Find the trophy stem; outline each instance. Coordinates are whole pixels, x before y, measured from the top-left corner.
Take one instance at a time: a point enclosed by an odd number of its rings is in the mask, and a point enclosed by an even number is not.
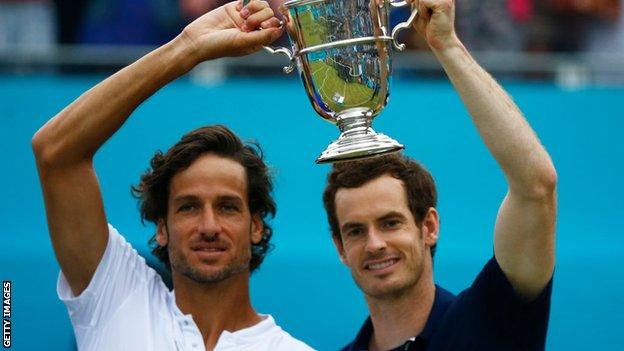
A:
[[[374,131],[371,127],[372,115],[371,110],[363,108],[359,108],[346,111],[336,117],[336,122],[341,131],[340,137],[327,148],[316,161],[318,163],[328,163],[344,161],[384,154],[401,150],[403,146],[395,140]]]
[[[345,111],[343,113],[336,115],[336,122],[341,132],[341,138],[346,137],[353,137],[368,134],[375,134],[371,127],[372,116],[372,112],[370,109],[362,108],[358,108]]]

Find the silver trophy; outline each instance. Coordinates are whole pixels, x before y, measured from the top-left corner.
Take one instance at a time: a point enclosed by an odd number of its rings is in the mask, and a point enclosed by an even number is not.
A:
[[[316,112],[327,121],[338,125],[341,133],[338,139],[330,144],[315,162],[320,163],[336,162],[383,154],[400,150],[405,148],[395,140],[373,130],[371,126],[372,121],[386,105],[388,100],[391,65],[390,51],[392,45],[398,50],[404,50],[404,45],[397,42],[398,32],[410,27],[416,16],[415,8],[408,19],[391,30],[389,26],[390,8],[407,6],[406,1],[376,0],[292,0],[284,3],[281,10],[293,50],[285,48],[272,49],[267,47],[268,52],[285,54],[292,61],[283,71],[290,73],[296,63],[309,98]]]

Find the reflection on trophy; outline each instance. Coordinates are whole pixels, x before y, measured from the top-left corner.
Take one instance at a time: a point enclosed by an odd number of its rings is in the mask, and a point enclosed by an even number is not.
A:
[[[390,51],[393,44],[398,50],[403,50],[404,45],[397,42],[397,32],[410,26],[416,15],[415,9],[407,21],[398,25],[389,34],[389,17],[390,7],[406,6],[405,1],[397,2],[386,0],[293,0],[285,2],[281,9],[286,28],[292,44],[292,51],[285,48],[274,49],[266,48],[269,52],[286,54],[291,60],[291,65],[283,69],[288,74],[296,63],[308,96],[316,112],[327,121],[338,125],[341,132],[340,137],[329,145],[315,162],[319,163],[336,162],[383,154],[403,149],[403,145],[392,139],[373,130],[370,124],[386,105],[388,100],[391,65]]]

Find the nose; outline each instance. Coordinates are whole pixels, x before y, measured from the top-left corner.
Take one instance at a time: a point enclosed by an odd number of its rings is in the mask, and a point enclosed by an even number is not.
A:
[[[215,236],[220,232],[221,228],[220,223],[219,225],[219,220],[212,208],[206,208],[202,213],[198,226],[198,231],[202,234],[210,236]]]
[[[386,249],[387,245],[385,241],[379,232],[376,229],[372,228],[368,231],[366,246],[366,251],[372,254],[380,252]]]

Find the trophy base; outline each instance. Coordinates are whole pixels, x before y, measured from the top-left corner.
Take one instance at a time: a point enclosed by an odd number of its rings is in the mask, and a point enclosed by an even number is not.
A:
[[[363,135],[351,135],[346,137],[342,136],[336,141],[330,144],[324,152],[317,158],[316,163],[320,164],[325,163],[332,163],[353,160],[382,155],[403,150],[404,146],[386,135],[373,132],[370,132]]]

